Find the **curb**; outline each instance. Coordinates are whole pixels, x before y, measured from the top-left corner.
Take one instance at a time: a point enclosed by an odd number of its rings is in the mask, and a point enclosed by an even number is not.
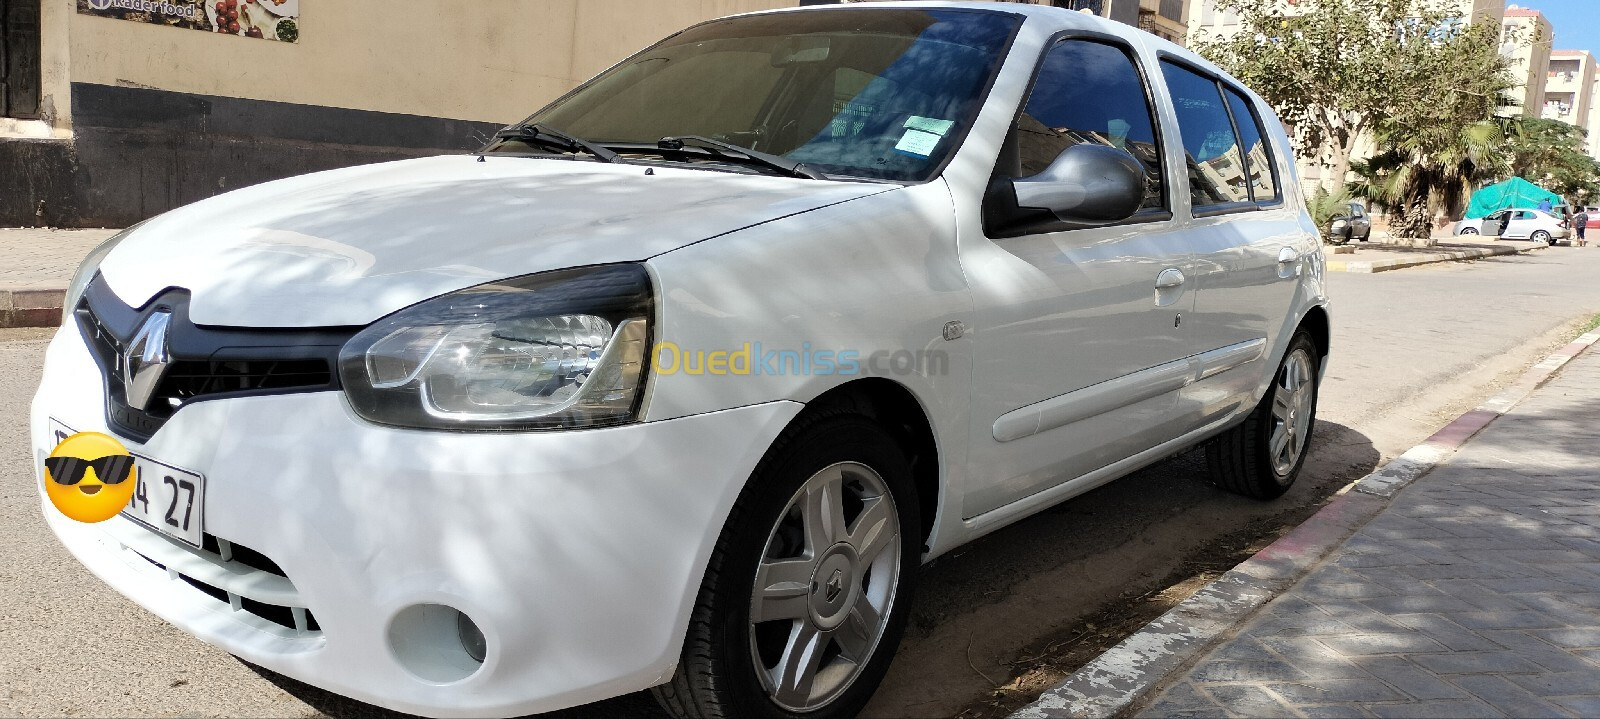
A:
[[[1326,260],[1324,270],[1332,272],[1373,273],[1401,269],[1418,266],[1446,262],[1479,259],[1487,257],[1524,253],[1540,249],[1536,247],[1523,250],[1510,246],[1431,253],[1425,258],[1360,261]]]
[[[62,308],[66,293],[66,289],[12,289],[0,288],[0,328],[37,327],[53,327],[60,324]]]
[[[1292,586],[1361,527],[1387,507],[1395,492],[1438,466],[1487,425],[1519,403],[1565,365],[1600,340],[1600,330],[1586,334],[1534,366],[1508,388],[1445,426],[1426,440],[1340,492],[1337,498],[1296,528],[1089,663],[1013,715],[1013,719],[1113,717],[1133,707],[1163,685],[1168,676],[1183,668],[1248,620],[1254,611]]]

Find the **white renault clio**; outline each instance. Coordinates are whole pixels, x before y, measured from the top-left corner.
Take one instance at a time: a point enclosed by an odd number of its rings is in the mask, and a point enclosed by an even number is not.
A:
[[[119,436],[138,458],[142,485],[122,517],[87,526],[44,508],[59,539],[97,576],[167,621],[254,664],[369,703],[429,716],[509,716],[553,710],[651,687],[678,717],[847,716],[861,709],[886,671],[906,620],[920,562],[1138,468],[1204,442],[1217,484],[1260,499],[1283,494],[1304,461],[1330,335],[1317,230],[1298,197],[1288,137],[1262,101],[1208,63],[1172,43],[1080,13],[1017,4],[900,2],[771,12],[708,22],[669,37],[504,131],[483,152],[337,170],[242,189],[156,217],[100,247],[81,268],[32,409],[32,445],[41,460],[67,433],[95,429]]]

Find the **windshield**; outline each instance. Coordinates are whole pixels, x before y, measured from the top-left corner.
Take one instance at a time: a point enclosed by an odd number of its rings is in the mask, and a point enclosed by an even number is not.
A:
[[[543,125],[618,151],[651,154],[664,137],[702,136],[789,160],[828,174],[916,182],[932,176],[960,141],[979,109],[1021,19],[1014,15],[985,11],[858,8],[774,13],[717,21],[691,28],[627,60],[529,118],[526,124]],[[490,151],[529,152],[529,147],[509,137]]]

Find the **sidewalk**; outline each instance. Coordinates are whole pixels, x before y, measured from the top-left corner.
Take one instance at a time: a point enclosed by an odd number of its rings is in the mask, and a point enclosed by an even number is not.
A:
[[[59,323],[64,292],[83,257],[93,248],[119,230],[65,230],[22,228],[0,228],[0,327],[37,326],[53,326]]]
[[[1353,242],[1341,247],[1354,249],[1354,253],[1336,254],[1333,247],[1323,247],[1327,271],[1364,273],[1381,272],[1443,262],[1467,260],[1529,252],[1548,247],[1545,243],[1525,241],[1482,239],[1468,239],[1454,237],[1439,241],[1435,246],[1423,248],[1392,244]]]
[[[1150,717],[1215,716],[1399,717],[1600,716],[1600,446],[1600,352],[1600,348],[1575,358],[1554,379],[1482,431],[1446,463],[1410,486],[1297,584],[1265,605],[1236,633],[1168,682],[1139,715]]]

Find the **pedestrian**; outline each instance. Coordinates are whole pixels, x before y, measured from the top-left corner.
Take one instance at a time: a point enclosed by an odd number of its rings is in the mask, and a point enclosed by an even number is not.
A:
[[[1540,201],[1538,208],[1540,210],[1548,213],[1553,210],[1553,203],[1549,198],[1545,198]]]
[[[1571,219],[1576,235],[1576,244],[1580,247],[1586,246],[1586,228],[1589,218],[1586,210],[1580,209]]]

